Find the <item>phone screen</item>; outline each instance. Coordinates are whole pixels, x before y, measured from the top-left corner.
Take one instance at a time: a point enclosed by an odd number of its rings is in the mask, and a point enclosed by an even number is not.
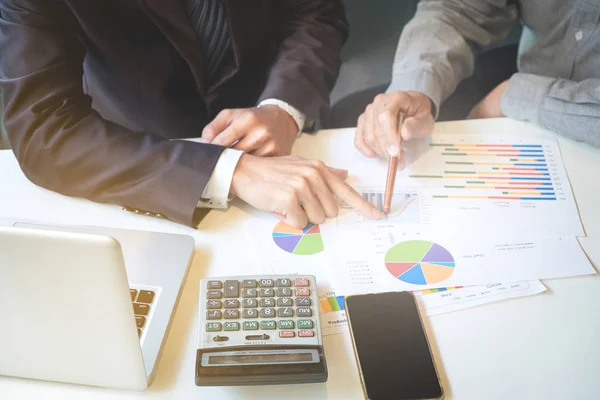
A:
[[[346,310],[350,323],[354,344],[359,360],[359,364],[366,393],[370,400],[437,399],[443,396],[427,340],[413,295],[407,292],[395,292],[376,294],[351,296],[346,299]]]

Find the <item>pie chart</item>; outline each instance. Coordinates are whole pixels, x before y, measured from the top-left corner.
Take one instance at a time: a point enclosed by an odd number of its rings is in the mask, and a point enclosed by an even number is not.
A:
[[[296,255],[311,255],[319,253],[324,250],[320,229],[318,225],[310,224],[303,229],[294,228],[280,221],[275,227],[273,231],[273,239],[276,245],[283,250],[288,253]]]
[[[438,244],[427,241],[419,240],[412,240],[399,243],[391,247],[386,254],[385,259],[385,264],[388,271],[396,278],[407,283],[417,285],[430,285],[439,283],[450,277],[454,271],[455,263],[454,259],[448,250]]]

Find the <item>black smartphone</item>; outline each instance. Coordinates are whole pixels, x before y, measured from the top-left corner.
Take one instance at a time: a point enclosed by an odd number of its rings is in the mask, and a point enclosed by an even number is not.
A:
[[[439,399],[443,398],[443,391],[440,384],[427,337],[425,333],[414,296],[408,292],[391,292],[385,293],[347,296],[345,303],[346,313],[365,397],[370,400],[396,400]]]

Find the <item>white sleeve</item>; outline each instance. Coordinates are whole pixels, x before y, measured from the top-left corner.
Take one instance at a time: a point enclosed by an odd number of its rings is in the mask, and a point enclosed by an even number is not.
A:
[[[298,132],[297,136],[299,136],[304,128],[305,127],[306,117],[304,114],[286,102],[276,99],[265,99],[258,104],[258,108],[265,105],[274,105],[280,108],[289,114],[296,123],[298,128]]]
[[[197,208],[217,208],[222,209],[228,207],[230,189],[235,169],[239,160],[243,153],[243,151],[227,148],[222,153],[202,194],[201,198],[197,204]]]

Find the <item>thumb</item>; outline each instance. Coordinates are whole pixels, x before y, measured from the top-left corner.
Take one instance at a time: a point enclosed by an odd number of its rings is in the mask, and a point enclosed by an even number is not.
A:
[[[406,118],[401,128],[401,136],[403,140],[407,140],[420,139],[425,137],[431,133],[433,129],[434,125],[433,117],[428,113],[424,115],[417,115]]]
[[[220,133],[226,129],[239,114],[240,110],[232,109],[227,109],[222,111],[207,125],[205,127],[202,132],[202,137],[207,143],[211,143]]]

